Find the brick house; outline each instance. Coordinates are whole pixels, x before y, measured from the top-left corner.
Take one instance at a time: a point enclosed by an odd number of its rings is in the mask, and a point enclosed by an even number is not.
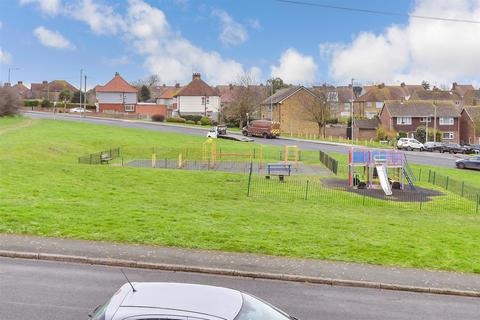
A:
[[[332,118],[347,118],[351,116],[351,105],[354,98],[354,94],[353,90],[351,86],[344,86],[338,87],[322,85],[323,86],[315,86],[312,88],[316,91],[323,92],[327,98],[327,100],[331,109],[331,114]]]
[[[444,101],[452,101],[456,106],[460,108],[462,100],[460,96],[456,93],[451,91],[446,91],[435,88],[433,90],[429,90],[421,91],[414,92],[410,98],[412,100],[421,100]]]
[[[452,85],[451,93],[452,92],[456,94],[462,99],[464,98],[465,94],[469,91],[474,90],[474,89],[473,85],[462,85],[455,82]]]
[[[464,107],[461,113],[460,120],[460,142],[467,144],[480,144],[480,106],[470,106],[468,107]]]
[[[377,135],[377,130],[379,126],[379,120],[376,118],[372,119],[359,119],[355,120],[353,125],[354,135],[354,139],[363,140],[368,140],[375,139]]]
[[[30,96],[30,89],[29,89],[24,85],[22,81],[17,81],[19,82],[12,87],[16,92],[17,92],[20,99],[28,99]]]
[[[218,120],[220,108],[220,97],[218,91],[210,86],[201,79],[200,73],[193,73],[192,80],[190,83],[174,94],[174,98],[176,98],[177,108],[179,115],[204,115],[209,117],[214,120]]]
[[[32,83],[30,91],[30,99],[46,99],[52,101],[59,101],[58,96],[63,90],[67,90],[73,93],[74,92],[78,91],[78,89],[65,80],[55,80],[50,82],[44,81],[41,83]]]
[[[460,142],[460,112],[453,101],[439,101],[435,102],[431,100],[418,100],[400,101],[396,101],[385,101],[384,105],[380,113],[379,118],[382,126],[389,129],[398,132],[406,132],[408,137],[413,137],[415,132],[418,127],[425,127],[428,125],[428,129],[436,129],[442,133],[442,141],[449,142]]]
[[[313,90],[308,89],[302,86],[293,86],[276,91],[272,96],[271,96],[262,101],[260,115],[261,119],[270,119],[273,121],[280,122],[280,131],[284,134],[292,134],[296,135],[313,134],[318,135],[319,131],[318,124],[312,120],[312,118],[305,109],[304,104],[312,102],[312,99],[319,99]]]
[[[422,85],[408,85],[404,83],[398,86],[388,86],[382,83],[378,85],[364,87],[365,93],[358,97],[354,102],[354,113],[356,117],[371,119],[377,116],[383,107],[384,101],[389,100],[409,100],[414,93],[418,91],[425,91]]]
[[[97,86],[95,91],[98,103],[98,112],[123,113],[136,113],[137,99],[137,95],[138,91],[137,88],[131,85],[120,76],[118,72],[117,72],[112,80],[103,86]]]
[[[466,106],[475,106],[480,105],[480,90],[469,90],[464,94],[463,99],[463,105]]]

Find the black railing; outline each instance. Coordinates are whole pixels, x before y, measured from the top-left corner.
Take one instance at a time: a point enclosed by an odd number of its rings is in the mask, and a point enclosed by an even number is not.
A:
[[[83,156],[82,156],[78,158],[78,162],[82,164],[107,164],[111,161],[116,159],[120,157],[120,149],[119,147],[111,149],[107,150],[106,150],[96,153]]]
[[[326,167],[336,175],[337,175],[338,171],[338,161],[330,156],[326,153],[322,151],[319,150],[319,159],[325,166]]]

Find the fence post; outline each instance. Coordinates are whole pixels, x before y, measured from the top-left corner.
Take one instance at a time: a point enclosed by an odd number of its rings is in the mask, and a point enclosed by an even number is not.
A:
[[[248,182],[247,193],[247,197],[250,196],[251,185],[251,181],[252,173],[253,164],[251,161],[250,166],[249,175]]]
[[[464,195],[464,183],[466,182],[462,181],[461,194],[462,198]]]
[[[366,193],[366,189],[363,189],[363,194],[362,205],[365,206],[365,201]]]
[[[121,164],[123,168],[124,165],[124,158],[122,156],[122,161]]]
[[[446,188],[445,186],[446,190],[448,190],[449,178],[449,176],[447,176],[446,179]]]
[[[436,178],[435,180],[436,176],[436,172],[434,170],[433,175],[433,183],[435,186],[435,182]]]
[[[90,154],[90,160],[89,164],[92,164],[92,156],[94,155]]]
[[[424,199],[422,197],[423,193],[420,193],[420,202],[419,200],[420,204],[420,212],[422,209],[422,204]]]
[[[478,193],[476,199],[476,212],[478,215],[479,207],[480,197]]]
[[[428,183],[429,182],[430,184],[430,182],[431,178],[430,180],[431,176],[431,169],[429,169]]]
[[[421,178],[422,168],[419,169],[419,174],[418,181],[421,182]]]
[[[305,199],[306,201],[308,198],[309,183],[309,180],[307,180],[306,183]]]

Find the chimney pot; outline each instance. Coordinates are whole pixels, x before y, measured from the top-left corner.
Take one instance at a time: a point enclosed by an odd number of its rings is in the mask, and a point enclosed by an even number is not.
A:
[[[178,89],[180,86],[179,82],[178,84],[177,82],[175,85],[175,89],[176,87]]]
[[[18,83],[19,85],[23,84],[23,81],[18,81]]]
[[[119,76],[119,72],[115,72],[115,76]]]
[[[201,79],[201,77],[200,73],[193,73],[192,78],[192,80],[199,79]]]
[[[48,81],[44,80],[43,82],[42,80],[42,84],[48,84]]]

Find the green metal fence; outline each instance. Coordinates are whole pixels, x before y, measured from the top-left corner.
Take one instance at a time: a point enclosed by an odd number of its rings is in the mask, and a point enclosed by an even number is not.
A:
[[[336,175],[337,175],[338,171],[338,161],[335,159],[331,157],[326,153],[320,150],[319,151],[319,160],[331,171]]]

